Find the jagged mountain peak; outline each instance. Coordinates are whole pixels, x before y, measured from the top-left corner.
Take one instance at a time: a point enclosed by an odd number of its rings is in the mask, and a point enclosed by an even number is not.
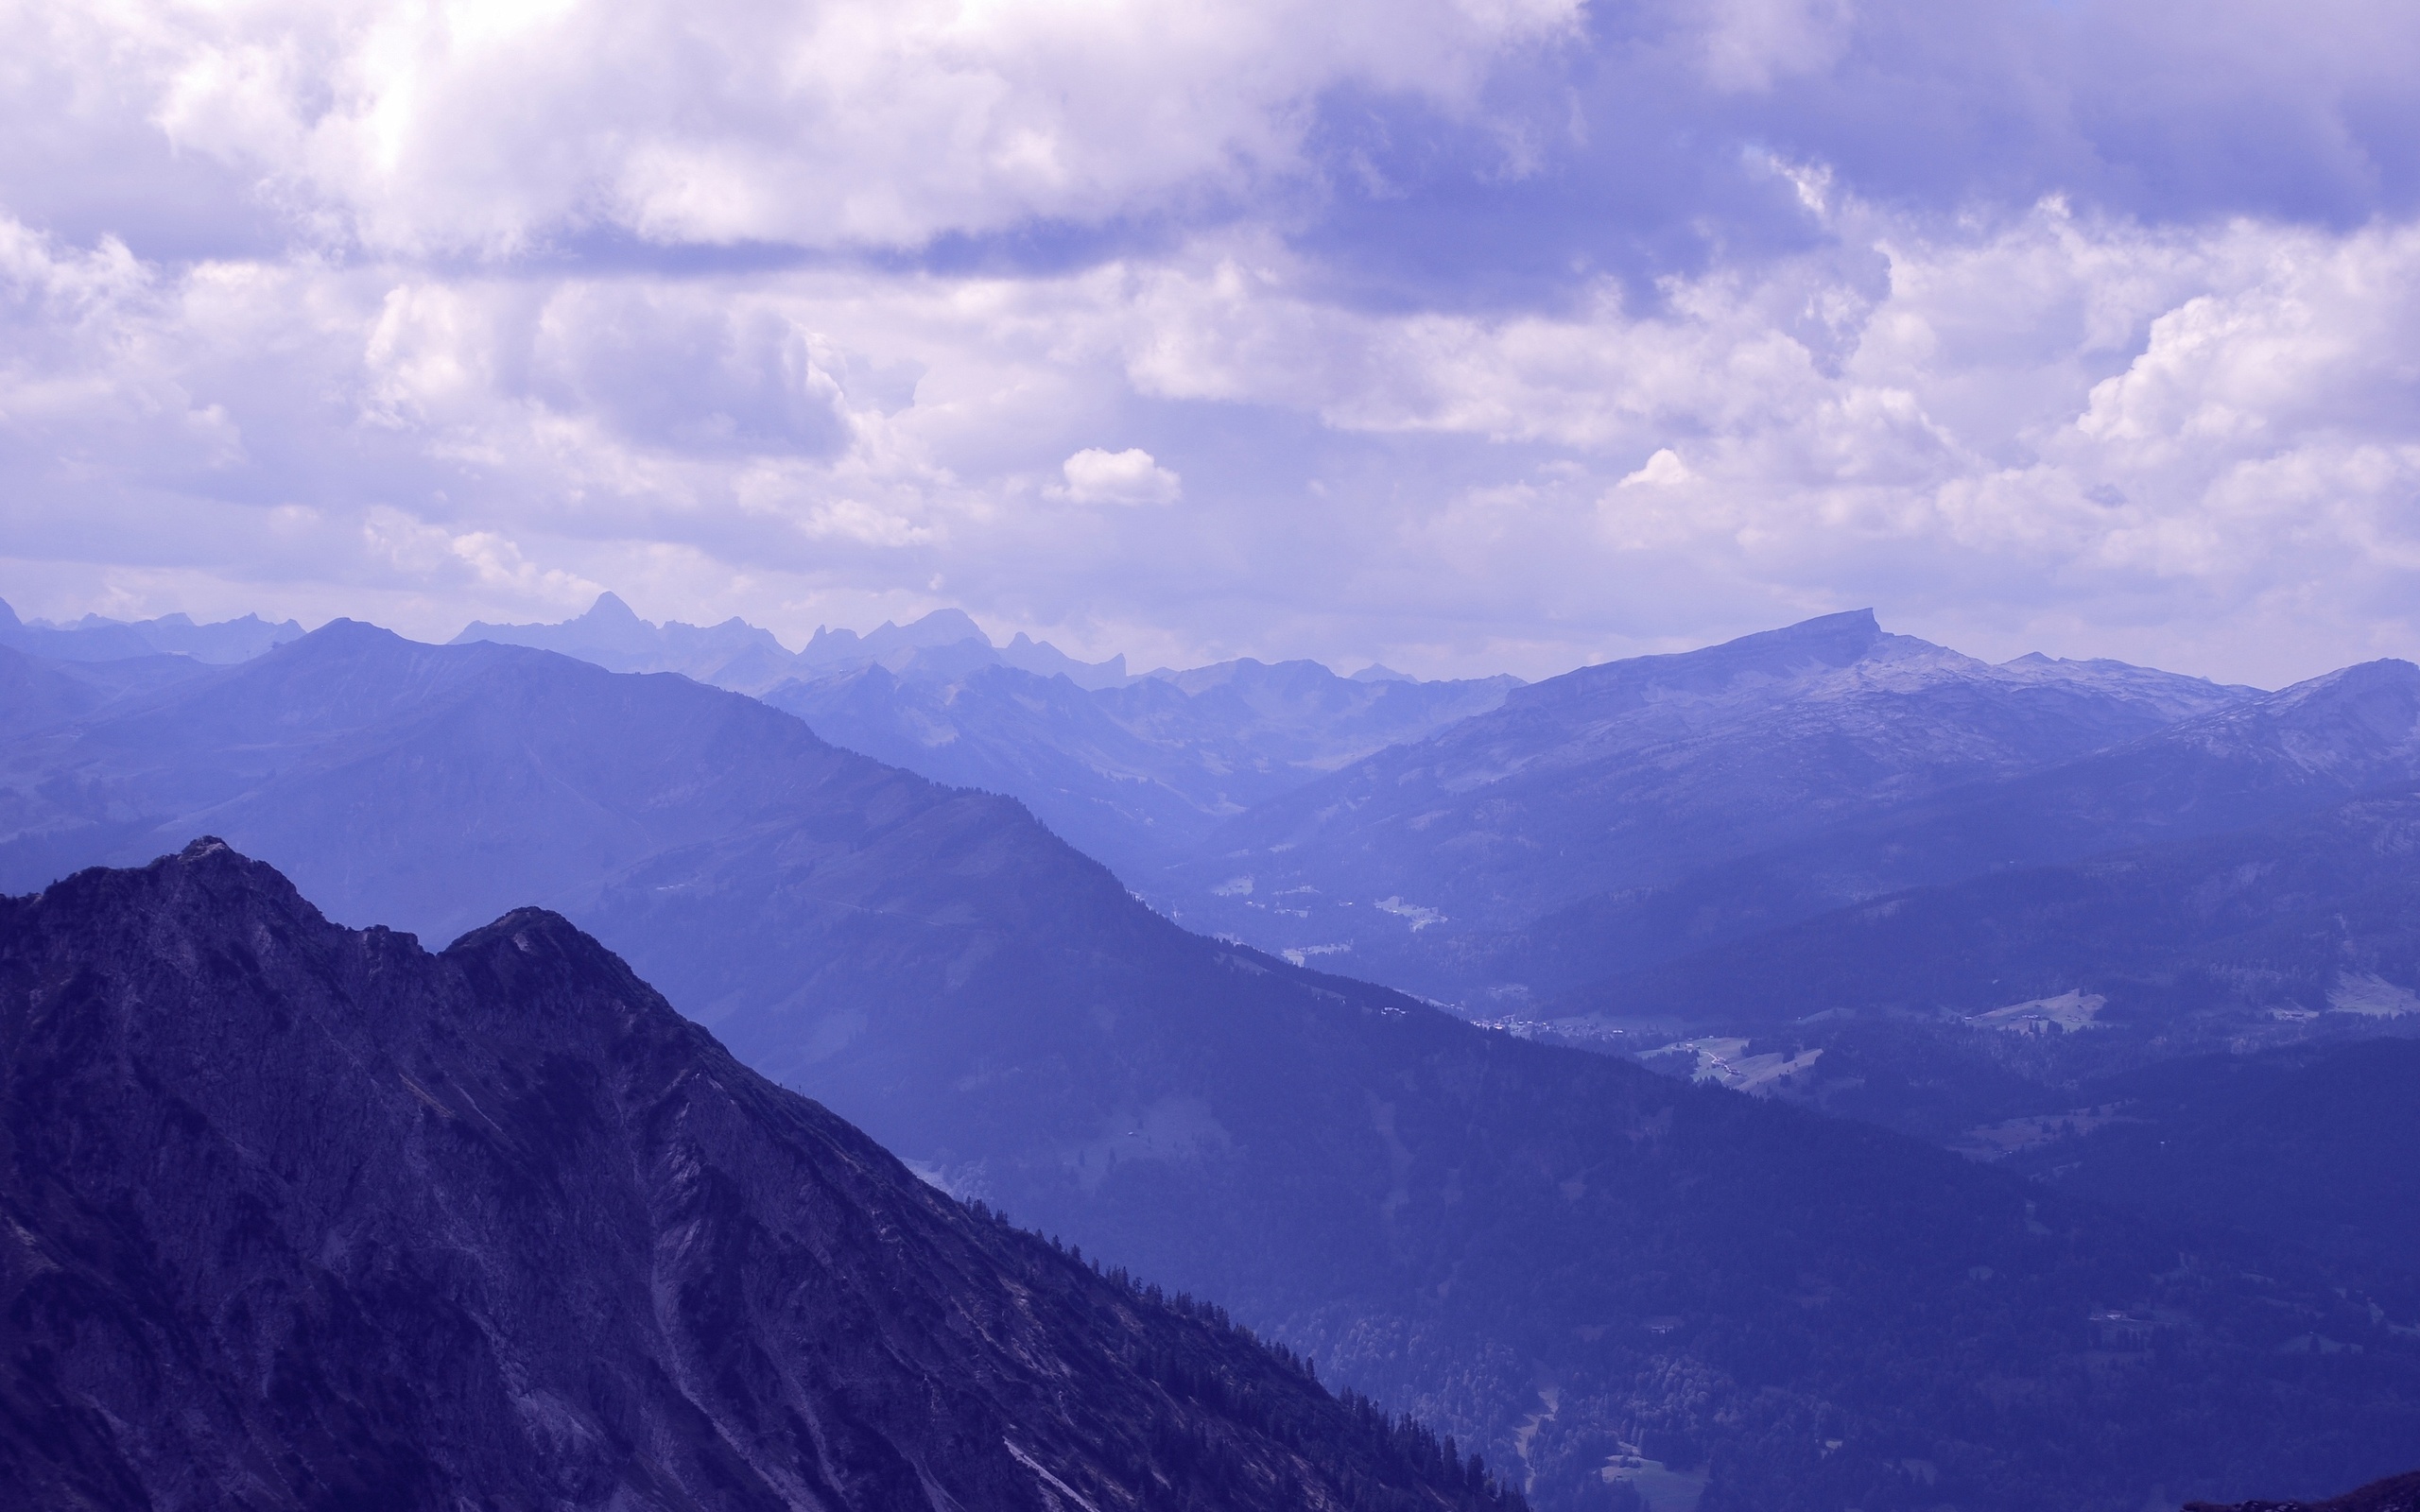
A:
[[[639,617],[618,594],[609,590],[599,593],[590,608],[579,618],[600,622],[616,621],[625,622],[637,622]]]
[[[547,910],[519,909],[431,955],[407,936],[331,925],[271,868],[207,837],[137,869],[83,871],[33,898],[0,899],[0,1196],[13,1237],[0,1257],[0,1482],[32,1505],[82,1508],[521,1505],[849,1512],[952,1507],[1039,1512],[1194,1504],[1253,1512],[1516,1508],[1428,1437],[1328,1394],[1206,1308],[1179,1308],[949,1200],[838,1118],[744,1069],[596,942]]]
[[[302,635],[302,626],[290,619],[274,625],[252,613],[217,623],[199,624],[183,611],[141,621],[122,621],[89,612],[74,623],[24,622],[5,601],[0,601],[0,644],[21,651],[70,662],[104,662],[147,657],[182,656],[206,664],[222,665],[245,662]]]

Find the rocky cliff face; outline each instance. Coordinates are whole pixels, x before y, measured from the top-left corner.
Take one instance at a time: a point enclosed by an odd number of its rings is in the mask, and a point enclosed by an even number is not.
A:
[[[551,913],[520,910],[431,955],[410,936],[331,925],[271,868],[208,840],[139,870],[89,870],[0,909],[0,1482],[40,1507],[1037,1508],[1447,1508],[1498,1504],[1436,1441],[1341,1401],[1204,1308],[1176,1306],[950,1202],[839,1119],[745,1070],[595,942]]]

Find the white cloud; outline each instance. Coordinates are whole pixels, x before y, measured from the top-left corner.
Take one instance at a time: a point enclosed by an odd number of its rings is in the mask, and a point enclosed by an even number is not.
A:
[[[1180,475],[1159,465],[1149,452],[1133,448],[1113,454],[1100,448],[1086,448],[1067,457],[1062,465],[1067,497],[1081,504],[1166,505],[1177,502],[1183,490]]]
[[[1107,650],[1157,636],[1196,652],[1322,650],[1347,633],[1459,665],[1514,656],[1530,672],[1626,644],[1662,624],[1716,633],[1855,598],[1982,648],[2128,651],[2242,677],[2278,679],[2367,649],[2420,649],[2410,604],[2420,556],[2420,411],[2408,352],[2420,346],[2420,230],[2385,225],[2340,234],[2246,220],[2190,233],[2079,216],[2053,203],[1996,227],[1922,222],[1843,203],[1841,226],[1882,259],[1878,282],[1817,257],[1668,283],[1659,308],[1637,310],[1609,284],[1561,316],[1366,312],[1321,301],[1304,266],[1266,239],[1231,235],[1061,277],[898,277],[814,268],[717,277],[468,276],[303,260],[150,267],[112,245],[68,249],[14,227],[0,236],[12,341],[0,389],[13,490],[1,508],[21,558],[154,564],[270,582],[331,606],[450,620],[551,610],[600,583],[692,617],[744,611],[798,634],[863,604],[873,618],[942,600]],[[1267,446],[1199,445],[1182,480],[1148,448],[1091,445],[1104,430],[1226,437],[1242,415]],[[1051,504],[1168,504],[1194,507],[1073,514]],[[1790,322],[1810,306],[1829,309],[1822,333]]]
[[[1696,475],[1673,450],[1668,447],[1659,449],[1637,470],[1623,476],[1616,487],[1625,489],[1640,487],[1675,488],[1696,480]]]
[[[605,226],[654,242],[786,242],[815,246],[917,244],[940,232],[997,230],[1036,216],[1089,219],[1148,211],[1172,194],[1235,192],[1297,169],[1306,101],[1341,83],[1465,102],[1502,49],[1567,33],[1579,14],[1576,0],[1317,0],[1178,8],[1144,0],[449,0],[339,5],[286,0],[212,8],[136,0],[64,19],[30,4],[0,11],[0,50],[27,49],[62,73],[110,80],[126,107],[157,123],[182,154],[234,165],[309,233],[388,250],[509,251]]]
[[[1579,262],[1543,295],[1502,298],[1481,280],[1354,281],[1375,238],[1322,243],[1325,109],[1414,96],[1547,174],[1534,122],[1492,95],[1489,69],[1536,44],[1578,47],[1574,4],[1263,0],[1218,9],[1076,3],[312,5],[44,7],[0,4],[0,589],[60,613],[91,607],[362,613],[444,634],[465,619],[551,612],[600,584],[662,615],[748,614],[791,634],[959,601],[994,623],[1153,660],[1249,652],[1530,672],[1855,603],[1977,648],[2133,654],[2247,679],[2280,679],[2363,654],[2420,651],[2420,228],[2393,206],[2344,230],[2270,216],[2156,218],[1969,198],[1955,215],[1859,193],[1854,173],[1818,156],[1752,156],[1790,232],[1638,276]],[[1843,69],[1885,7],[1727,0],[1659,9],[1677,73],[1763,101]],[[171,207],[142,234],[64,231],[22,207],[122,170],[110,205]],[[2279,78],[2394,72],[2323,37],[2276,63]],[[997,232],[1008,250],[874,258],[864,247]],[[721,259],[663,252],[660,242],[728,243]]]

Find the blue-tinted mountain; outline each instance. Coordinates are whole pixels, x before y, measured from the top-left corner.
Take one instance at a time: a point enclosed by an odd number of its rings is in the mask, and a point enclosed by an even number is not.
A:
[[[104,662],[164,655],[184,656],[205,663],[226,664],[243,662],[304,634],[301,625],[291,620],[272,625],[250,614],[236,620],[198,625],[182,612],[145,621],[125,622],[90,614],[72,624],[24,623],[5,601],[0,601],[0,646],[56,660],[71,662]]]
[[[554,914],[521,909],[430,955],[408,935],[332,926],[273,870],[206,839],[138,871],[84,871],[35,898],[0,900],[0,1200],[11,1239],[0,1256],[0,1475],[13,1505],[50,1509],[550,1507],[839,1509],[1134,1507],[1473,1509],[1507,1504],[1432,1437],[1344,1401],[1201,1306],[1182,1306],[951,1202],[830,1112],[748,1072],[601,947]]]
[[[1021,633],[1000,647],[964,612],[951,608],[866,633],[822,627],[802,651],[789,653],[767,631],[735,619],[709,627],[645,622],[610,593],[580,617],[559,625],[470,625],[453,644],[493,642],[554,650],[619,672],[670,671],[761,697],[804,719],[829,741],[942,782],[1014,796],[1062,835],[1144,890],[1224,819],[1361,757],[1495,706],[1515,678],[1425,683],[1381,668],[1346,679],[1307,660],[1270,664],[1249,659],[1130,678],[1122,656],[1088,664]]]
[[[446,935],[534,902],[587,928],[758,1071],[821,1100],[939,1181],[1075,1240],[1096,1256],[1212,1297],[1318,1358],[1324,1373],[1432,1418],[1522,1479],[1540,1507],[1584,1507],[1632,1458],[1708,1481],[1704,1511],[1926,1505],[2135,1509],[2155,1485],[2238,1495],[2256,1486],[2317,1488],[2420,1458],[2419,1316],[2290,1256],[2275,1260],[2067,1197],[1893,1133],[1661,1077],[1630,1063],[1487,1033],[1392,992],[1185,933],[1005,798],[944,788],[825,744],[791,715],[677,676],[613,674],[554,654],[491,644],[434,648],[341,622],[262,658],[0,747],[1,886],[35,886],[72,868],[215,832],[287,870],[340,918]],[[2363,1345],[2360,1355],[2279,1352],[2312,1334]],[[2107,1313],[2149,1309],[2157,1349]]]
[[[762,696],[801,716],[829,740],[941,782],[1013,795],[1055,831],[1151,897],[1160,890],[1160,874],[1230,816],[1300,787],[1360,757],[1495,707],[1517,679],[1420,682],[1406,679],[1348,680],[1307,660],[1270,664],[1248,659],[1183,671],[1162,670],[1111,686],[1085,688],[1065,678],[970,659],[954,663],[929,653],[810,680],[789,681]]]
[[[644,621],[614,593],[605,593],[585,614],[553,625],[499,625],[475,621],[455,638],[454,644],[491,642],[558,651],[619,672],[677,672],[714,685],[754,694],[802,677],[822,677],[875,666],[952,669],[987,665],[1011,665],[1048,676],[1065,675],[1086,687],[1113,684],[1126,678],[1122,656],[1098,664],[1082,662],[1019,633],[1007,647],[995,647],[973,619],[955,609],[935,611],[905,627],[888,623],[862,637],[849,629],[820,628],[803,651],[790,653],[770,632],[735,617],[712,627]]]
[[[2320,1024],[2345,1034],[2407,1019],[2420,1028],[2420,797],[2409,783],[2310,814],[2210,836],[2122,850],[2064,866],[2013,868],[1950,885],[1901,891],[1606,981],[1571,996],[1570,1004],[1618,1017],[1661,1013],[1685,1025],[1765,1027],[1857,1015],[1932,1018],[1977,1023],[2010,1006],[2074,992],[2100,1000],[2081,1045],[2133,1045],[2171,1054],[2305,1038]]]
[[[206,664],[184,656],[148,655],[114,661],[85,662],[32,656],[0,644],[0,742],[55,724],[95,714],[120,698],[153,691],[206,672]]]
[[[1524,980],[1527,962],[1492,960],[1490,938],[1593,898],[1623,899],[1845,824],[1871,822],[1956,789],[2039,770],[2237,703],[2252,692],[2118,663],[2028,657],[1997,667],[1879,627],[1869,610],[1824,617],[1693,653],[1608,662],[1512,691],[1498,709],[1379,753],[1228,821],[1186,868],[1180,917],[1274,948],[1328,949],[1349,969],[1463,996]]]
[[[2315,1502],[2258,1500],[2226,1505],[2204,1502],[2187,1503],[2182,1512],[2420,1512],[2420,1470],[2372,1483],[2336,1497]]]
[[[2420,1142],[2420,1040],[2399,1037],[2183,1058],[2083,1082],[2044,1118],[2046,1137],[2007,1156],[2008,1165],[2066,1190],[2127,1209],[2294,1243],[2375,1272],[2420,1273],[2420,1162],[2409,1158]]]
[[[2350,667],[2192,719],[2100,752],[2008,780],[1954,789],[1878,819],[1853,821],[1664,884],[1599,894],[1471,949],[1490,970],[1525,971],[1535,999],[1565,1005],[1587,996],[1579,987],[1696,953],[1720,951],[1787,924],[1904,891],[2140,847],[2215,836],[2327,809],[2366,792],[2420,782],[2420,667],[2389,660]],[[2151,919],[2122,913],[2093,936],[2098,939]]]

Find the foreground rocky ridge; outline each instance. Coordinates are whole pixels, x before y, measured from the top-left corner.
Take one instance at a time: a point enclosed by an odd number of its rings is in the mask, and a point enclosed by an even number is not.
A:
[[[2370,1484],[2341,1496],[2315,1503],[2293,1501],[2256,1501],[2231,1504],[2199,1502],[2187,1503],[2184,1512],[2420,1512],[2420,1470]]]
[[[846,1123],[742,1068],[601,947],[552,914],[522,909],[431,956],[409,936],[330,925],[273,869],[202,840],[141,870],[86,870],[36,898],[0,899],[0,1481],[44,1508],[541,1505],[688,1508],[1474,1508],[1504,1504],[1437,1441],[1326,1392],[1205,1308],[1173,1306],[942,1197]]]

